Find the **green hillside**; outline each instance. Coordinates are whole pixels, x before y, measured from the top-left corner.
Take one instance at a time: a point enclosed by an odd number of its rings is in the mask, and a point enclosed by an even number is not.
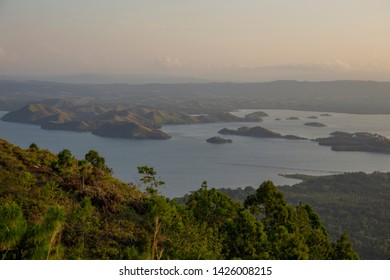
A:
[[[146,166],[139,167],[140,182],[147,191],[142,192],[134,185],[121,182],[113,177],[103,158],[95,151],[88,152],[82,160],[74,158],[70,150],[63,150],[56,155],[33,144],[26,151],[0,139],[0,259],[7,259],[354,259],[359,258],[348,239],[348,235],[343,232],[336,243],[331,242],[319,217],[309,205],[300,204],[294,207],[287,203],[282,193],[270,182],[265,182],[241,204],[216,190],[208,188],[205,182],[198,191],[186,197],[184,205],[160,195],[157,190],[165,184],[158,179],[154,169]]]

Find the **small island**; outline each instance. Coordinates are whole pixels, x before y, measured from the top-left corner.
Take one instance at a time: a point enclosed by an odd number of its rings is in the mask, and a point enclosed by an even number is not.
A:
[[[206,140],[208,143],[217,144],[222,144],[230,143],[234,142],[230,139],[227,139],[217,136],[213,137],[212,137]]]
[[[244,136],[260,138],[281,138],[291,140],[306,140],[306,138],[298,137],[300,136],[288,135],[284,136],[280,134],[264,128],[259,126],[253,127],[249,127],[243,126],[245,127],[241,127],[236,130],[225,128],[217,132],[220,134],[225,135],[233,135]]]
[[[330,134],[332,136],[325,138],[318,138],[313,140],[324,146],[330,146],[333,151],[359,151],[366,152],[381,153],[390,154],[390,139],[380,135],[371,133],[365,132],[350,133],[337,131]]]
[[[287,120],[299,120],[299,118],[297,117],[291,116],[293,117],[289,117],[285,119]]]
[[[270,116],[266,113],[261,111],[256,111],[258,112],[255,112],[245,115],[244,120],[250,122],[261,122],[264,120],[261,118],[265,117],[267,117]]]
[[[305,126],[320,127],[326,127],[326,125],[322,123],[316,122],[309,122],[304,124]]]
[[[318,117],[316,116],[309,116],[306,118],[311,119],[318,119]]]

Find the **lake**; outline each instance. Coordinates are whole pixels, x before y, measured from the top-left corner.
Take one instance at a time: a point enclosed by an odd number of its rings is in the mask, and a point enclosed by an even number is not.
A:
[[[307,138],[327,137],[332,131],[361,132],[371,132],[390,137],[390,115],[365,115],[330,113],[331,116],[325,116],[318,112],[282,110],[261,110],[269,115],[260,123],[228,123],[164,126],[162,130],[173,137],[168,140],[134,140],[105,138],[86,133],[42,130],[39,126],[0,121],[0,137],[16,145],[26,148],[34,142],[41,148],[48,149],[56,153],[64,149],[70,149],[75,156],[80,159],[91,149],[97,150],[106,159],[107,165],[113,168],[114,176],[126,182],[138,182],[137,166],[147,165],[154,167],[161,179],[167,183],[160,192],[169,197],[177,197],[199,188],[203,181],[207,181],[210,187],[232,187],[259,186],[264,180],[270,180],[279,185],[292,184],[298,181],[282,177],[277,174],[297,173],[322,175],[358,171],[370,172],[377,171],[390,171],[390,155],[361,152],[334,152],[328,147],[321,146],[309,140],[294,140],[255,138],[235,136],[223,136],[234,141],[230,144],[219,145],[207,143],[206,139],[218,135],[217,131],[225,127],[235,129],[241,126],[254,126],[259,125],[284,135],[291,134]],[[304,126],[305,122],[320,122],[328,127],[316,127]],[[234,112],[239,117],[256,110],[247,109]],[[297,117],[299,120],[286,120],[291,117]],[[0,117],[6,113],[0,111]]]

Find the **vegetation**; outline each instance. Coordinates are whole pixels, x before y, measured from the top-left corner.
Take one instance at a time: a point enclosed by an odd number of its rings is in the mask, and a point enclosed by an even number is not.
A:
[[[157,176],[153,168],[145,166],[139,167],[140,182],[147,190],[142,192],[132,184],[126,184],[112,177],[111,171],[97,151],[91,151],[81,160],[76,159],[68,149],[55,155],[32,144],[26,151],[0,139],[0,258],[5,259],[335,259],[358,259],[346,234],[342,234],[337,242],[331,243],[319,217],[309,205],[299,204],[295,207],[287,203],[282,193],[270,182],[265,182],[241,204],[215,189],[209,189],[205,182],[199,190],[187,196],[184,205],[160,195],[158,190],[165,185]]]
[[[279,187],[280,191],[285,195],[287,201],[293,204],[302,203],[311,205],[316,211],[322,220],[331,240],[338,240],[343,231],[347,231],[354,248],[363,259],[390,259],[390,212],[388,208],[390,197],[390,173],[385,173],[375,172],[371,174],[360,172],[326,176],[314,176],[297,174],[284,176],[291,178],[302,180],[302,182],[292,186]],[[227,189],[220,190],[238,201],[244,201],[248,195],[255,193],[257,189],[250,187],[235,190]]]

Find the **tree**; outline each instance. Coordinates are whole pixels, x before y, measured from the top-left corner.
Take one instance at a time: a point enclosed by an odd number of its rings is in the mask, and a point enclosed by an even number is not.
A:
[[[138,173],[143,176],[142,177],[139,182],[143,183],[146,187],[146,192],[151,196],[156,196],[158,193],[158,188],[165,185],[165,182],[161,181],[156,178],[156,174],[157,174],[153,167],[143,166],[139,166],[141,167],[137,167],[138,171]]]
[[[81,172],[82,186],[84,186],[85,178],[89,177],[90,181],[89,183],[95,185],[104,177],[112,174],[112,170],[105,164],[105,158],[100,156],[98,152],[94,150],[90,150],[85,156],[85,160],[83,161],[79,161],[79,171]],[[89,169],[86,165],[86,164],[92,166],[92,171],[90,174],[91,176],[88,176],[89,171],[87,170]]]
[[[36,143],[31,143],[29,147],[30,150],[35,150],[35,151],[39,150],[39,148]]]
[[[248,210],[243,210],[233,219],[228,219],[224,228],[226,235],[226,240],[224,245],[225,259],[269,259],[268,246],[269,246],[262,222],[257,220]]]
[[[333,258],[335,259],[342,260],[358,260],[359,258],[358,254],[354,251],[352,245],[349,240],[348,234],[345,232],[343,232],[339,240],[338,239],[336,243],[334,246],[334,254]]]
[[[48,210],[47,214],[43,217],[43,221],[40,223],[32,223],[26,232],[25,237],[23,241],[25,250],[23,253],[23,258],[34,259],[61,259],[62,254],[61,247],[61,237],[64,223],[65,215],[63,207],[53,207]]]
[[[33,222],[27,223],[20,207],[15,203],[10,204],[5,204],[0,210],[0,252],[2,259],[60,259],[62,255],[61,246],[61,237],[64,220],[64,210],[60,207],[54,207],[49,209],[42,222]]]
[[[70,150],[66,149],[65,149],[58,153],[58,164],[62,167],[68,167],[72,166],[72,164],[73,156]]]
[[[292,219],[291,219],[294,214],[294,210],[286,201],[282,192],[278,190],[276,186],[270,181],[266,181],[260,185],[255,194],[248,196],[244,202],[244,206],[261,219],[264,225],[266,230],[271,231],[277,226],[281,225],[285,226],[288,230],[292,231]]]
[[[0,208],[0,255],[1,259],[12,258],[16,258],[16,248],[22,239],[25,233],[27,228],[27,224],[22,212],[21,208],[15,203],[10,204],[8,203]],[[9,256],[11,252],[12,256]]]
[[[267,235],[270,246],[269,255],[270,253],[270,258],[279,259],[308,259],[309,257],[308,253],[309,249],[304,238],[300,233],[297,221],[297,214],[294,208],[286,202],[283,195],[271,181],[266,181],[260,185],[255,194],[248,196],[243,205],[260,219],[264,225],[264,229]]]
[[[238,211],[240,208],[240,204],[234,201],[229,197],[225,194],[218,191],[214,188],[208,190],[207,182],[203,182],[201,188],[197,191],[191,194],[188,199],[186,206],[189,210],[191,210],[195,218],[201,220],[207,224],[212,227],[219,227],[226,219],[233,218],[237,215]]]
[[[85,156],[85,160],[91,164],[91,165],[95,167],[104,168],[106,167],[105,163],[105,159],[104,158],[100,156],[98,152],[94,150],[90,150]]]
[[[309,249],[309,259],[332,259],[333,255],[333,246],[321,221],[319,216],[315,212],[313,208],[309,205],[303,205],[301,202],[296,208],[299,230],[300,234],[304,236],[307,245]]]

